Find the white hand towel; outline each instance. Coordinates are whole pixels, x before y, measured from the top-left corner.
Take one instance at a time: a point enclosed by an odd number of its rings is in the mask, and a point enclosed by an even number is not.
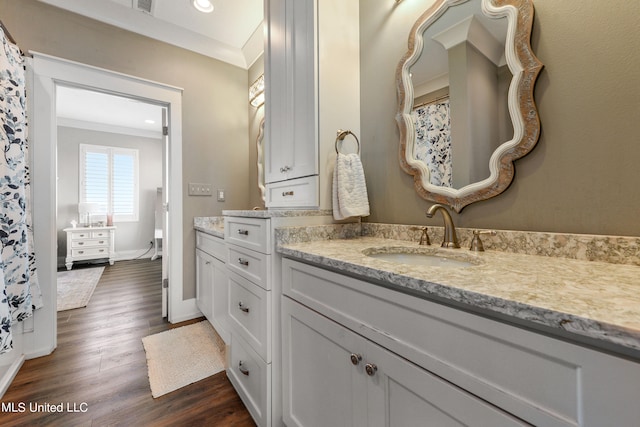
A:
[[[365,179],[363,168],[358,154],[343,154],[339,153],[337,156],[333,179],[333,211],[334,219],[341,220],[351,217],[360,217],[369,215],[370,211]]]

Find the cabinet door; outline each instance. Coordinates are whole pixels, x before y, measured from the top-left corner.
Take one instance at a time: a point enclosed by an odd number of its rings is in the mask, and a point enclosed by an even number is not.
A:
[[[196,302],[197,306],[205,317],[210,320],[213,314],[212,308],[213,298],[213,289],[212,285],[213,275],[213,262],[215,261],[213,257],[197,248],[196,251]]]
[[[226,267],[224,263],[214,258],[212,263],[213,267],[212,276],[212,283],[213,295],[212,310],[213,310],[211,322],[218,333],[225,342],[229,343],[230,339],[228,321],[228,289],[229,285]]]
[[[266,18],[269,23],[267,37],[267,49],[265,53],[265,75],[266,85],[269,89],[266,93],[266,112],[268,125],[265,130],[265,183],[271,183],[318,174],[317,90],[316,67],[316,5],[314,0],[271,0],[266,3]]]
[[[526,426],[530,425],[504,412],[492,405],[472,395],[467,392],[371,342],[367,342],[365,368],[368,378],[367,388],[368,404],[368,426],[398,427],[431,426],[438,427],[461,426]]]
[[[365,345],[364,339],[341,326],[285,297],[282,301],[283,352],[283,420],[288,427],[366,426],[366,377],[363,373],[363,362],[357,359],[357,355],[361,355]],[[353,353],[356,364],[352,364],[351,357]]]

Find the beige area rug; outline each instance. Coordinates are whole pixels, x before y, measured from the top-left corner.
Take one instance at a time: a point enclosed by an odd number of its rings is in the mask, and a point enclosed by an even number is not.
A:
[[[63,311],[77,308],[86,307],[104,270],[104,266],[95,268],[86,268],[74,270],[57,272],[57,311]]]
[[[142,341],[146,354],[149,380],[152,396],[156,398],[175,390],[208,377],[224,370],[225,366],[224,343],[207,320],[144,337]]]

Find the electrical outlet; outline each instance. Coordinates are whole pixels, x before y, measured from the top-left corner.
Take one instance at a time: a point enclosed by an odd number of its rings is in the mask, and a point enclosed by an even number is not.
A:
[[[188,194],[191,196],[212,196],[212,185],[203,183],[188,183]]]
[[[225,200],[225,190],[223,189],[218,189],[217,192],[217,201],[222,202],[226,201]]]

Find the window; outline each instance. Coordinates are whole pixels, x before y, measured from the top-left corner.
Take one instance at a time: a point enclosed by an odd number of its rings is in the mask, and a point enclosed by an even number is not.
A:
[[[80,202],[96,203],[104,207],[104,211],[113,213],[113,221],[138,221],[138,149],[132,149],[84,144],[80,144]]]

